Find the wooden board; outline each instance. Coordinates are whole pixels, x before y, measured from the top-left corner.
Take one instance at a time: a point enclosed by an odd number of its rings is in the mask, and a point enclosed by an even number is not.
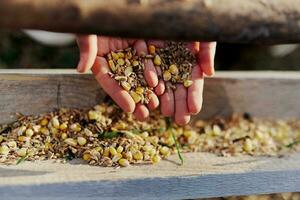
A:
[[[178,166],[178,159],[175,154],[169,160],[163,161],[156,165],[137,165],[119,169],[96,167],[84,165],[77,161],[66,164],[54,163],[50,161],[40,162],[26,162],[16,166],[10,166],[0,165],[0,199],[84,199],[181,199],[269,193],[300,191],[300,153],[296,153],[284,158],[266,157],[251,157],[247,156],[235,157],[220,157],[207,153],[191,153],[184,154],[185,162],[183,166]],[[221,72],[214,78],[205,80],[204,111],[197,117],[208,118],[218,115],[228,116],[233,112],[249,112],[256,116],[278,118],[300,117],[299,107],[300,103],[300,72]],[[87,107],[92,106],[103,99],[104,94],[93,78],[91,74],[79,75],[70,70],[56,70],[52,71],[38,70],[19,71],[13,70],[1,70],[0,75],[0,123],[13,120],[13,112],[21,112],[25,114],[36,114],[64,106],[73,107]]]

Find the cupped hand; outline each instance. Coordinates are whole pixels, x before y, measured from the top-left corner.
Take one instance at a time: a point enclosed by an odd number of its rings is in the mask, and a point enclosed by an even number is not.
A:
[[[105,55],[111,52],[120,49],[124,49],[129,46],[133,46],[136,50],[138,55],[148,53],[147,45],[144,40],[128,40],[119,38],[115,38],[92,35],[86,36],[78,36],[77,40],[80,51],[80,60],[77,69],[81,73],[91,69],[96,78],[96,79],[107,94],[126,112],[133,112],[136,118],[141,121],[145,120],[149,115],[149,110],[153,110],[158,107],[159,103],[158,97],[153,93],[150,101],[147,105],[140,104],[136,104],[128,92],[123,89],[118,83],[118,82],[109,76],[110,69],[106,60]],[[149,87],[152,87],[159,92],[163,93],[161,84],[158,84],[158,79],[157,75],[156,70],[151,60],[144,63],[145,67],[144,72],[145,79]],[[155,87],[159,88],[161,89],[156,89]]]
[[[197,64],[193,67],[191,81],[192,79],[193,83],[190,87],[186,88],[181,84],[178,84],[175,91],[167,87],[162,94],[160,90],[155,92],[160,95],[160,101],[161,111],[164,116],[174,116],[176,123],[180,125],[186,125],[190,120],[190,116],[200,112],[202,105],[203,97],[202,99],[204,81],[203,80],[204,75],[208,76],[212,76],[214,73],[214,59],[216,47],[216,42],[204,42],[200,44],[199,42],[191,42],[187,44],[187,46],[193,54],[194,53],[197,59]],[[165,42],[161,41],[156,41],[152,40],[147,42],[149,46],[151,44],[158,47],[164,48]],[[159,83],[162,84],[163,80],[159,80]],[[157,69],[158,73],[161,73],[158,67]]]

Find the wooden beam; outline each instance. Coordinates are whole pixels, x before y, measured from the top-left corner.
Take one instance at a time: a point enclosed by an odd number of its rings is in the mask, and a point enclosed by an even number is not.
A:
[[[95,33],[103,35],[117,36],[135,38],[153,38],[228,42],[249,43],[289,43],[300,42],[300,0],[295,0],[274,1],[262,0],[183,0],[174,0],[170,1],[160,0],[151,1],[147,4],[140,5],[138,0],[87,0],[83,1],[79,0],[53,0],[49,1],[31,0],[0,0],[0,28],[27,29],[39,29],[62,32],[87,33]]]

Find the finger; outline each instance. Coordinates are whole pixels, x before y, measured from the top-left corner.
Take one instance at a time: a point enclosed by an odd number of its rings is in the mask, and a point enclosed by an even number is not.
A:
[[[93,67],[92,70],[95,75],[96,79],[104,90],[125,112],[129,112],[132,113],[135,109],[135,103],[130,94],[121,88],[117,82],[109,76],[108,72],[110,72],[106,59],[102,57],[97,57]]]
[[[187,44],[187,48],[195,55],[197,55],[199,52],[200,47],[200,43],[198,42],[190,42],[188,43]]]
[[[161,40],[148,40],[147,43],[149,45],[153,45],[158,48],[163,48],[165,46],[165,42]]]
[[[155,110],[159,105],[159,101],[157,96],[153,93],[151,94],[150,95],[150,100],[147,106],[148,106],[149,110]]]
[[[214,73],[214,60],[216,49],[216,42],[203,42],[202,44],[201,42],[200,49],[198,59],[198,63],[200,63],[200,67],[204,74],[208,76],[212,76]]]
[[[187,100],[187,91],[185,87],[181,84],[179,84],[178,83],[177,88],[175,91],[175,122],[179,125],[183,125],[187,124],[190,120],[190,117],[188,109]]]
[[[142,121],[146,120],[148,118],[149,114],[149,112],[146,106],[141,104],[137,104],[136,107],[136,108],[134,112],[134,116],[135,116],[137,120]]]
[[[158,80],[156,70],[152,61],[153,60],[148,59],[144,61],[144,67],[145,65],[144,72],[145,79],[150,87],[156,87],[158,83]],[[134,44],[134,48],[136,49],[138,55],[145,54],[149,53],[148,52],[147,46],[144,40],[139,40]]]
[[[163,80],[162,79],[162,74],[161,69],[160,67],[156,67],[156,71],[158,76],[159,81],[157,86],[156,86],[154,90],[156,94],[157,95],[159,96],[163,94],[165,90],[165,84]]]
[[[163,116],[169,117],[174,115],[174,109],[175,111],[174,106],[175,102],[174,101],[174,95],[172,90],[170,89],[166,89],[166,91],[161,97],[160,95],[161,112]]]
[[[103,36],[98,36],[97,42],[98,48],[97,56],[104,56],[109,53],[109,52],[114,51],[121,49],[124,49],[128,47],[128,43],[127,40],[124,40],[120,38],[116,38]]]
[[[191,80],[192,78],[193,83],[188,89],[188,101],[187,99],[188,105],[188,109],[190,114],[195,114],[199,113],[202,107],[203,98],[202,96],[203,92],[203,88],[204,82],[202,73],[199,65],[195,65],[192,71],[192,75]]]
[[[85,72],[90,69],[91,69],[94,63],[97,53],[97,36],[95,35],[79,35],[77,38],[77,43],[79,47],[80,53],[80,60],[77,66],[77,71],[81,73]]]

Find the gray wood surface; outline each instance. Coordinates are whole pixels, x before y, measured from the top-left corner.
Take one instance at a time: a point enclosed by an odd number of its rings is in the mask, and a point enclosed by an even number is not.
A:
[[[139,5],[140,0],[63,0],[50,0],[46,1],[34,0],[0,0],[0,28],[29,29],[39,29],[63,32],[86,33],[96,33],[104,35],[134,38],[150,38],[192,40],[249,43],[296,43],[300,41],[300,0],[295,0],[274,1],[266,0],[174,0],[170,1],[162,0],[156,0],[142,1],[147,3]]]
[[[282,158],[272,157],[251,157],[247,156],[233,157],[220,157],[207,153],[189,153],[184,155],[185,162],[183,166],[178,165],[179,161],[175,154],[168,160],[163,161],[156,165],[137,165],[119,169],[96,167],[88,166],[76,160],[66,164],[55,163],[51,161],[37,162],[26,162],[16,166],[10,166],[0,165],[0,199],[10,200],[25,199],[35,200],[48,199],[180,199],[227,196],[232,195],[263,194],[270,193],[300,191],[300,153],[295,153]],[[294,72],[221,72],[215,78],[207,79],[205,85],[204,106],[203,111],[198,117],[207,118],[217,115],[227,116],[234,112],[249,112],[256,116],[276,118],[283,118],[300,117],[299,107],[300,103],[300,73]],[[91,74],[79,75],[72,70],[18,70],[1,70],[0,75],[0,123],[13,120],[13,112],[22,112],[26,114],[35,114],[52,110],[62,106],[86,108],[93,105],[103,99],[104,94],[94,79]]]

